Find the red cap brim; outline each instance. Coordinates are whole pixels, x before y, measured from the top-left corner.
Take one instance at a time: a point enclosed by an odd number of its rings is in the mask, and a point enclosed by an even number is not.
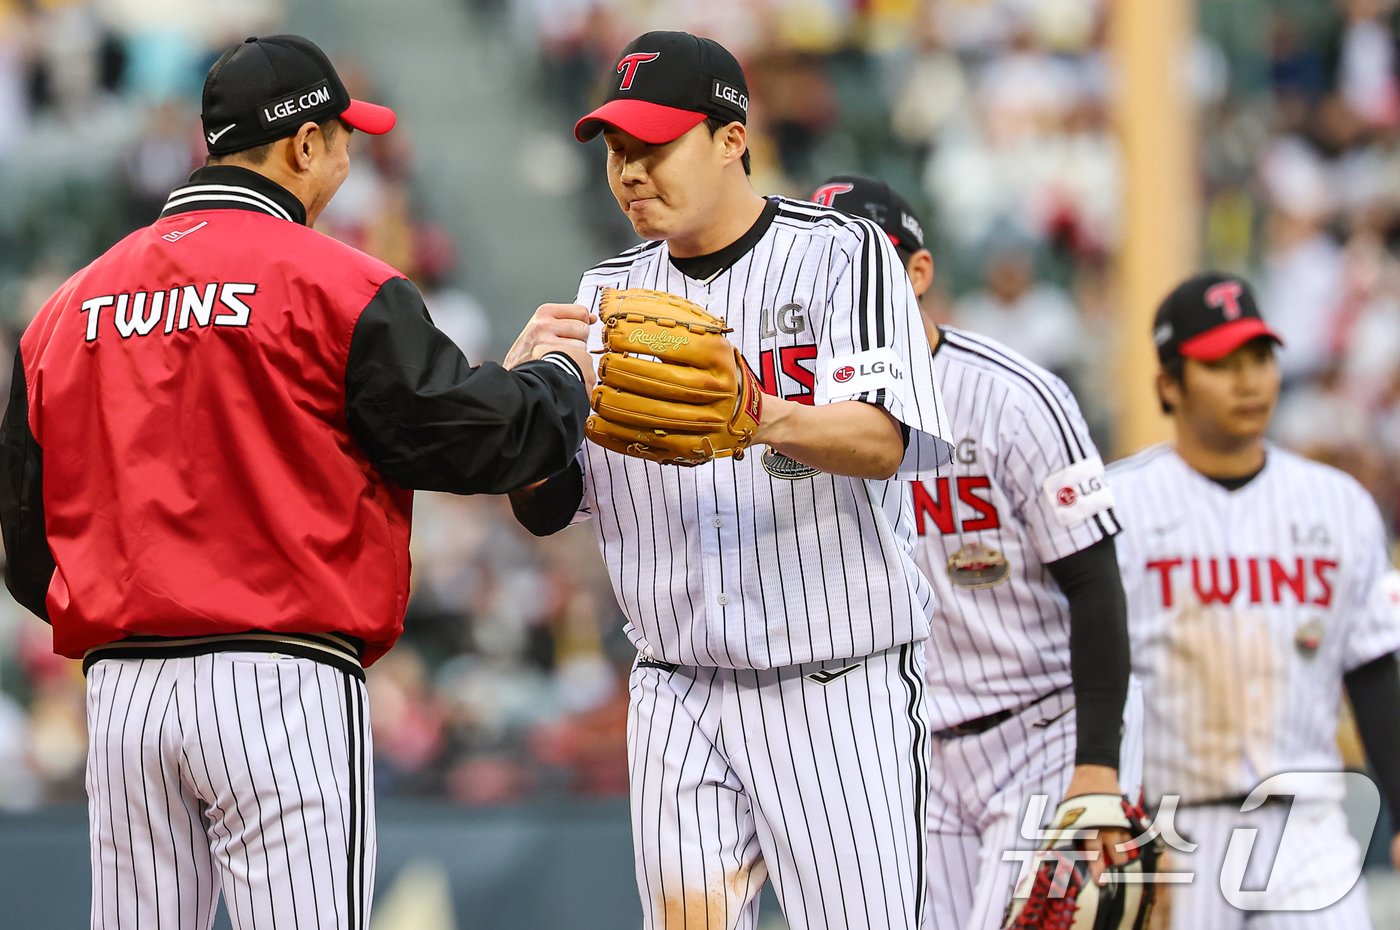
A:
[[[1184,357],[1205,361],[1213,361],[1222,358],[1251,340],[1264,337],[1282,346],[1283,340],[1268,327],[1261,318],[1246,317],[1223,324],[1183,342],[1178,351]]]
[[[576,140],[586,142],[597,136],[606,126],[612,126],[649,144],[662,144],[672,141],[702,122],[707,117],[704,113],[665,106],[641,100],[612,100],[599,107],[578,121],[574,129]]]
[[[387,107],[352,99],[347,109],[340,114],[340,118],[355,129],[369,134],[380,135],[388,132],[396,125],[396,113]]]

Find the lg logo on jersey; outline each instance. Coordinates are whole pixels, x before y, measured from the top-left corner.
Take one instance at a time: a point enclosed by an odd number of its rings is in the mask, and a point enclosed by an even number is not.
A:
[[[1076,486],[1064,485],[1056,492],[1055,497],[1058,504],[1063,507],[1072,507],[1081,499],[1103,491],[1106,486],[1103,478],[1096,476],[1087,479]]]
[[[903,380],[903,373],[897,366],[891,365],[883,361],[878,361],[857,366],[845,365],[833,370],[833,379],[839,383],[845,383],[849,382],[858,375],[887,375],[894,380]]]
[[[759,327],[761,338],[775,338],[780,332],[789,335],[801,333],[807,330],[806,320],[802,312],[803,306],[799,303],[788,303],[773,311],[766,307],[761,309]]]
[[[139,291],[92,297],[81,303],[81,310],[86,316],[85,342],[98,340],[104,309],[113,308],[111,319],[117,333],[123,339],[151,334],[164,319],[163,334],[187,330],[193,321],[199,327],[219,326],[248,327],[252,308],[242,299],[256,293],[257,285],[252,283],[215,282],[202,285],[178,285],[167,290]],[[215,314],[216,302],[221,309]]]

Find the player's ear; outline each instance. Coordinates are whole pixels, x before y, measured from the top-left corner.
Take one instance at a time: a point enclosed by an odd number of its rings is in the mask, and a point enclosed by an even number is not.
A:
[[[1156,380],[1156,386],[1160,406],[1164,414],[1170,415],[1181,406],[1181,398],[1184,386],[1181,378],[1164,369],[1158,372]]]
[[[318,146],[323,149],[325,140],[317,123],[308,120],[302,124],[291,138],[287,153],[289,166],[299,173],[309,170],[313,158]]]
[[[721,138],[723,146],[723,155],[726,166],[731,163],[740,160],[747,150],[747,142],[746,127],[741,122],[733,121],[726,126],[717,135]]]
[[[906,268],[916,297],[922,297],[934,281],[935,273],[935,265],[930,251],[926,249],[920,249],[911,256],[906,264]]]

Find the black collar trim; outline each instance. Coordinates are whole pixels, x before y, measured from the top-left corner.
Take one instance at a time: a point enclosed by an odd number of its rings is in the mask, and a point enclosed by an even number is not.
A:
[[[1224,477],[1206,476],[1209,480],[1230,492],[1238,491],[1249,484],[1264,471],[1265,466],[1261,466],[1258,470],[1244,476],[1232,477]]]
[[[686,277],[707,283],[723,271],[731,267],[754,248],[773,223],[780,205],[776,199],[768,199],[759,217],[746,233],[729,245],[715,252],[706,255],[683,258],[671,257],[671,263]]]
[[[214,209],[235,209],[266,213],[279,219],[306,225],[305,206],[286,189],[254,171],[231,165],[215,165],[198,168],[190,177],[188,182],[171,193],[161,213],[161,217],[190,212]]]

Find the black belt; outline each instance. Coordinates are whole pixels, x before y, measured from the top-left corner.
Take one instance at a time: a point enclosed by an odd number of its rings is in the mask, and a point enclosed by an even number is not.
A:
[[[951,739],[980,734],[1010,719],[1014,716],[1066,690],[1062,688],[1043,695],[1024,705],[1014,708],[997,711],[935,732],[935,736],[941,739]]]
[[[337,668],[363,681],[365,674],[359,657],[363,644],[358,638],[336,633],[303,634],[262,631],[241,632],[192,637],[131,636],[125,639],[93,647],[85,652],[82,668],[84,674],[98,661],[105,659],[168,658],[188,657],[223,652],[257,652],[280,653],[315,660]]]
[[[655,668],[669,672],[677,671],[678,665],[647,657],[639,657],[636,663],[638,668]]]

